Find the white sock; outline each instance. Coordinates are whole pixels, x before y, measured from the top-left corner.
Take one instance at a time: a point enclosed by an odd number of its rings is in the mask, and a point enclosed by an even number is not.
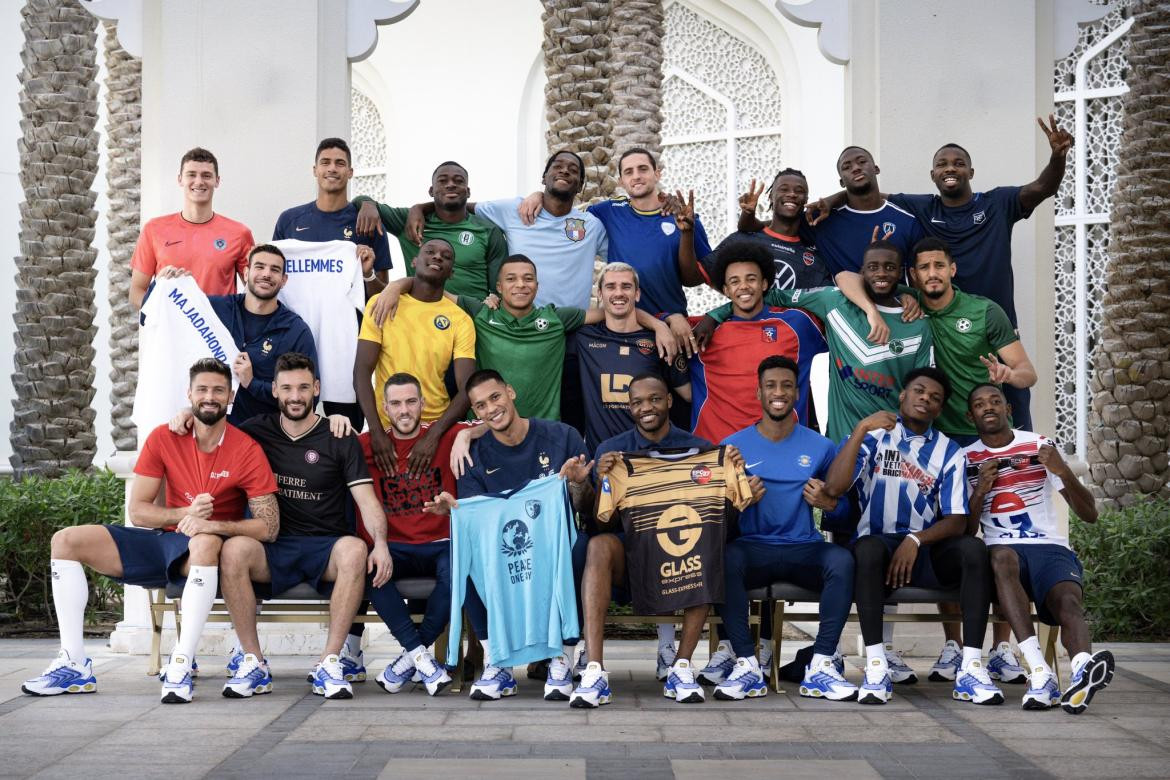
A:
[[[747,656],[745,657],[741,657],[737,660],[743,660],[746,662],[756,670],[758,671],[760,669],[760,665],[758,659],[754,656]]]
[[[1024,657],[1030,671],[1037,668],[1049,669],[1039,645],[1037,637],[1034,635],[1018,642],[1018,647],[1021,653]]]
[[[831,656],[818,653],[814,653],[809,664],[809,668],[813,670],[819,670],[826,660],[831,663],[832,659]]]
[[[659,646],[669,646],[673,647],[675,636],[675,624],[660,624],[657,626],[658,642]]]
[[[83,664],[86,659],[83,638],[84,615],[88,599],[88,584],[82,565],[77,561],[57,559],[51,559],[51,586],[60,635],[61,645],[73,661]]]
[[[878,643],[880,644],[868,645],[865,647],[867,663],[876,659],[880,660],[883,666],[887,665],[887,661],[886,657],[884,644]]]
[[[1074,673],[1078,670],[1091,658],[1091,654],[1087,652],[1082,652],[1075,655],[1071,660],[1071,668]]]
[[[181,635],[175,649],[175,653],[186,657],[188,664],[195,655],[202,632],[216,596],[218,581],[218,566],[191,566],[182,595]]]
[[[894,638],[894,632],[896,623],[892,622],[883,622],[883,643],[892,647]],[[897,605],[885,605],[883,608],[883,614],[897,614]]]
[[[962,652],[962,660],[961,665],[964,669],[972,662],[980,662],[982,658],[982,648],[978,647],[968,647],[964,646]]]
[[[349,656],[355,658],[362,652],[361,648],[362,636],[347,635],[344,646],[343,652]]]

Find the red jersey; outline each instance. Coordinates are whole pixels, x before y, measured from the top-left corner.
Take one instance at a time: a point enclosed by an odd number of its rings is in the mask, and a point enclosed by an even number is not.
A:
[[[430,467],[420,478],[413,478],[407,474],[408,457],[413,446],[431,425],[427,423],[421,425],[418,437],[407,440],[398,439],[388,432],[395,446],[397,476],[387,476],[381,472],[373,458],[369,432],[361,433],[359,439],[375,489],[383,505],[388,524],[388,541],[409,544],[422,544],[450,538],[449,516],[422,511],[423,504],[444,490],[456,496],[456,481],[449,467],[450,453],[454,438],[461,430],[472,427],[472,423],[455,423],[442,436]],[[371,545],[373,541],[360,517],[359,511],[358,533]]]
[[[266,456],[256,442],[231,424],[226,425],[222,439],[211,453],[200,452],[194,433],[173,434],[165,423],[155,428],[146,439],[133,470],[139,476],[166,479],[166,507],[175,508],[189,506],[200,493],[210,493],[214,503],[211,521],[235,521],[243,518],[248,499],[276,493],[277,486]]]
[[[200,289],[207,295],[228,295],[237,293],[236,274],[243,275],[247,267],[247,254],[255,243],[251,232],[247,226],[218,214],[206,223],[193,223],[184,219],[179,212],[150,220],[143,227],[131,261],[131,268],[154,278],[159,269],[169,265],[186,269],[191,273]]]

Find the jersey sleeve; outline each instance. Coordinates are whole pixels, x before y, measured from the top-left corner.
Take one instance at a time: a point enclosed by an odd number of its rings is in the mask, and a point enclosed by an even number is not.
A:
[[[604,225],[599,219],[597,226],[601,233],[597,247],[597,254],[603,262],[608,262],[608,234]]]
[[[985,321],[987,341],[996,351],[1020,339],[1003,309],[993,301],[987,299],[986,321]]]
[[[476,465],[465,470],[462,476],[457,478],[457,494],[459,498],[473,497],[488,492],[481,471],[482,456],[472,444],[472,456]]]
[[[241,241],[236,261],[236,270],[239,277],[244,279],[248,266],[248,254],[255,245],[255,241],[252,233],[249,228],[242,226],[240,237]]]
[[[515,198],[501,200],[480,202],[476,203],[475,215],[480,218],[486,220],[498,228],[501,228],[507,224],[507,214],[506,209],[511,208],[515,211],[519,204],[520,200]]]
[[[141,232],[131,259],[131,268],[153,277],[157,270],[157,258],[154,250],[153,229],[149,221]]]
[[[458,295],[456,301],[457,305],[473,319],[484,307],[483,303],[470,296]]]
[[[238,484],[241,489],[249,499],[278,492],[274,476],[269,463],[260,446],[254,440],[246,438],[247,445],[241,464],[243,471]]]
[[[867,474],[872,473],[873,462],[877,451],[878,441],[873,433],[867,433],[862,441],[854,467],[853,480],[851,484],[855,485],[864,480]],[[843,441],[842,447],[846,446]]]
[[[940,476],[939,503],[939,510],[942,515],[966,515],[968,511],[968,504],[966,472],[967,459],[965,455],[960,449],[945,465]]]
[[[736,509],[742,511],[752,502],[752,493],[745,470],[742,466],[733,466],[725,457],[724,466],[726,498]]]
[[[574,331],[581,327],[585,324],[585,320],[586,314],[584,309],[573,307],[554,308],[555,314],[561,322],[566,333]]]
[[[377,295],[369,300],[366,304],[359,334],[359,340],[375,342],[381,345],[383,335],[382,328],[375,323],[372,312],[377,300]]]
[[[279,216],[273,230],[272,237],[273,241],[282,240],[289,238],[288,234],[289,210],[284,210]]]
[[[352,433],[341,439],[335,441],[340,452],[346,483],[350,487],[359,484],[372,482],[361,444],[356,435]]]
[[[475,360],[476,334],[474,324],[469,317],[464,316],[460,322],[455,324],[456,330],[452,359],[469,358]]]
[[[1060,493],[1064,488],[1064,484],[1061,478],[1046,469],[1046,474],[1047,480],[1052,489]],[[1037,451],[1040,447],[1047,446],[1055,446],[1053,442],[1045,437],[1041,436],[1037,442]]]
[[[830,311],[839,306],[844,298],[844,294],[836,287],[830,286],[820,288],[784,290],[769,290],[765,297],[765,303],[771,305],[778,305],[799,308],[817,315],[823,322]],[[773,303],[772,299],[782,301],[778,303]]]
[[[1006,216],[1009,224],[1031,217],[1032,209],[1024,209],[1019,197],[1022,186],[1004,186],[995,188],[984,193],[984,196],[995,202]]]
[[[486,286],[489,291],[495,290],[500,268],[508,254],[508,247],[506,238],[502,230],[491,223],[488,235],[485,256],[487,277]]]
[[[626,480],[623,472],[626,467],[624,461],[617,464],[609,473],[602,477],[598,490],[597,520],[601,523],[609,523],[616,519],[614,515],[623,499],[626,487]]]
[[[382,223],[388,232],[396,236],[401,236],[404,231],[409,213],[409,209],[392,207],[386,204],[376,203]]]
[[[133,470],[135,474],[142,476],[161,479],[165,476],[165,466],[159,446],[159,436],[164,434],[162,425],[149,434],[137,459]]]
[[[934,196],[927,194],[915,194],[900,193],[889,195],[887,200],[894,205],[914,215],[916,219],[920,221],[926,218]]]
[[[373,271],[385,271],[390,270],[393,266],[392,258],[390,253],[388,240],[385,234],[372,237],[363,237],[361,242],[373,247],[374,253],[374,258]]]

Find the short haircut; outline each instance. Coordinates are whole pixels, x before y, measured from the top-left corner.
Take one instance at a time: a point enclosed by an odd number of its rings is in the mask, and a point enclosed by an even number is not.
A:
[[[578,164],[583,183],[585,176],[586,169],[582,158],[577,153],[567,149],[563,149],[553,152],[548,158],[542,174],[542,178],[548,172],[556,158],[562,154],[568,154],[574,157]]]
[[[465,177],[470,178],[467,169],[461,164],[452,160],[448,160],[443,162],[442,162],[433,170],[431,179],[433,179],[440,169],[447,166],[451,166],[456,167],[463,171]]]
[[[612,272],[627,272],[633,275],[634,284],[636,289],[640,288],[640,279],[637,270],[631,265],[627,263],[619,261],[615,261],[606,264],[602,269],[598,277],[597,288],[600,292],[604,283],[606,274]]]
[[[971,389],[967,397],[967,407],[970,409],[975,394],[982,389],[987,388],[993,389],[1001,395],[1006,402],[1006,397],[1001,386],[991,382],[981,382]]]
[[[785,369],[791,371],[799,383],[800,371],[799,366],[792,358],[782,355],[770,355],[762,360],[759,364],[757,370],[757,379],[758,383],[762,383],[763,377],[768,370],[777,369]]]
[[[454,252],[454,246],[448,239],[438,236],[432,236],[428,237],[424,237],[424,239],[420,245],[420,249],[425,244],[436,241],[444,243]]]
[[[644,381],[655,381],[659,383],[669,392],[669,387],[664,377],[659,373],[651,371],[644,371],[634,376],[628,383],[628,392],[632,392],[634,384]]]
[[[466,381],[464,387],[465,393],[469,395],[470,391],[480,385],[492,381],[497,381],[502,384],[507,385],[506,381],[499,372],[494,369],[489,369],[485,368],[476,370]]]
[[[345,152],[347,163],[352,164],[352,154],[347,142],[343,139],[334,137],[324,139],[318,144],[314,159],[314,163],[320,156],[322,151],[329,149],[339,149]]]
[[[273,254],[281,258],[282,261],[286,260],[285,256],[280,248],[271,243],[263,243],[254,246],[248,253],[247,258],[247,264],[250,266],[252,260],[255,255],[261,253]],[[281,270],[284,271],[284,264],[282,263]]]
[[[632,155],[643,154],[648,157],[652,168],[657,170],[657,162],[654,156],[648,149],[641,147],[632,147],[623,152],[619,158],[617,168],[619,175],[622,169],[622,164],[625,158]]]
[[[198,360],[189,368],[189,384],[193,384],[194,379],[198,374],[205,373],[212,373],[217,374],[225,378],[228,382],[230,387],[232,376],[231,369],[224,363],[215,358],[210,357],[206,357]]]
[[[385,381],[383,387],[383,397],[390,387],[412,385],[416,388],[421,396],[422,390],[420,381],[412,374],[405,372],[397,372],[389,376]]]
[[[912,255],[915,261],[920,254],[928,252],[939,251],[943,253],[949,259],[953,262],[953,256],[947,244],[936,237],[932,236],[927,236],[916,243],[912,250]]]
[[[884,251],[892,253],[901,265],[902,257],[901,251],[897,245],[885,239],[879,239],[868,244],[863,254],[863,258],[872,252],[877,251]]]
[[[192,162],[211,163],[215,174],[217,178],[219,175],[217,158],[209,151],[200,147],[196,147],[189,150],[181,157],[180,164],[180,175],[186,162]]]
[[[841,158],[845,156],[845,154],[851,150],[858,150],[865,153],[872,162],[874,160],[874,156],[866,148],[855,145],[849,145],[842,150],[837,159],[837,164],[839,168]]]
[[[795,176],[807,180],[806,176],[800,170],[789,167],[779,171],[775,176],[769,188],[774,187],[778,179],[783,176]]]
[[[943,387],[944,403],[948,400],[952,393],[952,388],[951,381],[943,371],[937,367],[927,366],[922,366],[911,370],[903,377],[902,388],[908,387],[913,380],[919,377],[925,377],[933,380],[939,383]]]
[[[711,281],[716,288],[721,290],[724,285],[727,268],[733,263],[742,262],[752,263],[758,266],[763,280],[765,291],[772,286],[775,276],[775,263],[768,249],[758,242],[746,239],[738,239],[724,243],[716,252],[717,256],[713,276]]]
[[[944,149],[952,148],[957,149],[963,153],[967,159],[968,163],[970,163],[972,159],[971,154],[962,146],[956,143],[945,143],[937,149],[933,156],[936,156]]]
[[[277,358],[274,369],[274,377],[284,371],[308,370],[315,380],[318,377],[315,364],[311,357],[303,353],[295,352],[287,352],[282,354]]]
[[[533,271],[536,272],[536,266],[533,260],[526,255],[521,253],[507,255],[500,264],[498,274],[502,274],[503,266],[510,264],[526,264],[532,267]]]

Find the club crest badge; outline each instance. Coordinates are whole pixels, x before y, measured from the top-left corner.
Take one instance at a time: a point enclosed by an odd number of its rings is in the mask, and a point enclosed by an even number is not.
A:
[[[541,502],[538,500],[527,500],[525,503],[525,509],[526,513],[531,519],[535,519],[540,516],[542,508]]]
[[[564,225],[565,234],[571,241],[578,242],[584,239],[586,234],[585,220],[580,218],[566,218]]]

